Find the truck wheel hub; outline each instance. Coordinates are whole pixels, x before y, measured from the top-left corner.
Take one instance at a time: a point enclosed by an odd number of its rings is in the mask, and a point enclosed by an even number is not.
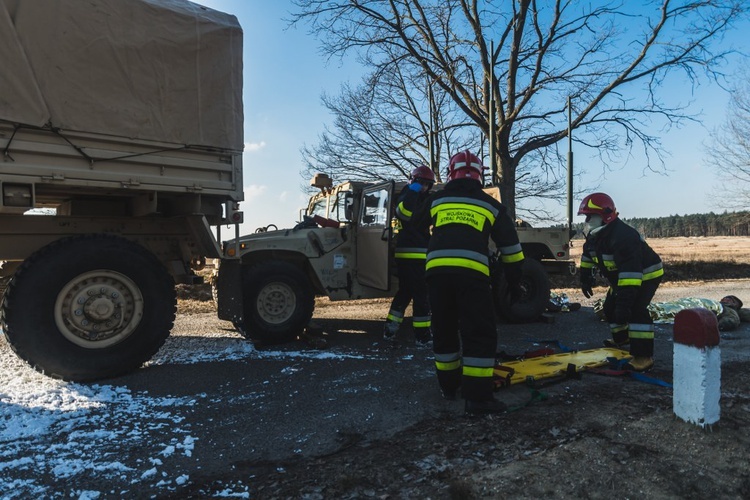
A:
[[[296,296],[290,286],[284,283],[271,283],[266,286],[260,291],[257,301],[257,309],[259,314],[263,320],[269,323],[278,324],[288,320],[293,313],[296,307]]]
[[[86,348],[105,348],[122,341],[132,333],[140,322],[143,312],[143,296],[135,283],[125,275],[110,270],[99,270],[81,274],[72,279],[60,291],[55,306],[55,321],[62,335],[73,343]]]
[[[104,321],[111,318],[116,310],[119,309],[120,305],[115,303],[107,297],[98,297],[95,299],[88,300],[83,310],[86,316],[86,317],[94,321]]]

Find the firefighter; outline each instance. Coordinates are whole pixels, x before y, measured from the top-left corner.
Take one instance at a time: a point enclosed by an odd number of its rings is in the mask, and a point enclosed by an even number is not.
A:
[[[513,222],[505,206],[481,190],[484,167],[479,157],[468,151],[463,151],[451,157],[448,169],[448,181],[444,189],[432,195],[417,217],[416,224],[423,229],[432,225],[426,260],[426,276],[432,312],[433,346],[438,383],[444,398],[454,400],[460,387],[467,414],[486,414],[503,412],[507,407],[493,396],[493,373],[497,348],[497,335],[490,281],[489,237],[496,243],[512,295],[519,296],[521,272],[524,257]]]
[[[413,215],[424,201],[435,182],[435,175],[429,167],[422,165],[417,167],[411,172],[409,184],[402,190],[398,198],[395,213],[400,225],[396,238],[395,255],[399,287],[393,299],[384,328],[384,340],[394,342],[408,304],[413,300],[413,311],[412,324],[417,345],[429,348],[432,340],[430,307],[425,278],[425,260],[429,233],[429,229],[418,230],[412,222]]]
[[[654,328],[648,307],[660,283],[664,273],[662,261],[636,230],[618,218],[618,213],[611,197],[603,193],[593,193],[582,200],[577,214],[586,216],[586,240],[583,247],[580,270],[582,292],[588,298],[592,297],[595,283],[594,270],[598,269],[602,276],[607,279],[610,285],[603,307],[604,316],[609,323],[612,338],[604,341],[606,347],[629,347],[632,357],[629,368],[635,371],[647,371],[653,366],[654,338]]]

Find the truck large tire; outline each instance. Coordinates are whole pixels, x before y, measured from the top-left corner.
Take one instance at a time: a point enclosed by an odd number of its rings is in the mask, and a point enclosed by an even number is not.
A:
[[[532,258],[528,258],[524,260],[521,284],[523,290],[523,294],[520,300],[511,306],[508,294],[508,286],[502,275],[494,276],[493,293],[496,312],[499,319],[512,323],[519,323],[535,321],[539,319],[549,303],[550,291],[550,282],[543,266],[540,262]]]
[[[61,239],[44,247],[30,256],[17,270],[6,291],[2,305],[2,325],[6,338],[15,352],[37,370],[52,377],[73,381],[89,381],[117,376],[137,368],[152,357],[163,344],[171,331],[176,313],[176,298],[173,280],[159,260],[143,247],[126,239],[109,235],[85,235]]]
[[[238,331],[245,337],[266,345],[278,344],[290,341],[300,335],[312,316],[314,308],[314,295],[308,279],[300,268],[291,263],[280,261],[272,261],[255,265],[243,274],[244,320],[242,325],[235,325]]]

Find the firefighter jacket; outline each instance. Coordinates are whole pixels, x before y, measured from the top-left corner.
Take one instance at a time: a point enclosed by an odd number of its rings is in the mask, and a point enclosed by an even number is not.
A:
[[[480,183],[471,179],[456,179],[447,183],[444,189],[433,194],[427,201],[418,214],[416,224],[422,229],[432,225],[432,233],[429,241],[426,262],[426,277],[449,273],[465,275],[490,280],[489,238],[491,237],[497,246],[509,282],[519,281],[524,257],[514,224],[508,214],[505,206],[483,191]]]
[[[629,312],[642,283],[661,277],[664,273],[662,261],[653,249],[647,244],[638,231],[619,219],[615,219],[605,226],[589,235],[584,243],[581,261],[581,273],[591,272],[595,266],[609,282],[613,289],[617,291],[617,308]]]
[[[419,259],[423,260],[426,258],[427,244],[430,236],[428,228],[418,228],[412,221],[414,214],[425,201],[429,197],[428,193],[417,192],[410,190],[407,184],[401,192],[396,202],[395,214],[400,224],[396,239],[395,257],[401,259]]]

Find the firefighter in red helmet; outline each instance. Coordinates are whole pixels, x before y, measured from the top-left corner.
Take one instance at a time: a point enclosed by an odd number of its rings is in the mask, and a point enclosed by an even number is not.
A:
[[[648,307],[661,281],[664,271],[661,259],[636,230],[618,218],[618,213],[611,197],[603,193],[593,193],[582,200],[577,214],[586,216],[586,239],[583,249],[580,269],[582,293],[588,298],[592,297],[595,283],[594,269],[598,269],[601,275],[608,280],[610,287],[604,302],[603,311],[609,324],[612,338],[603,343],[609,347],[623,347],[629,344],[632,357],[629,368],[638,371],[645,371],[653,367],[654,339],[654,328]]]
[[[417,229],[412,222],[413,215],[424,201],[435,182],[434,172],[428,166],[420,165],[411,172],[409,184],[402,190],[397,200],[395,213],[400,225],[396,238],[395,255],[399,287],[392,301],[384,328],[384,337],[386,341],[394,342],[400,326],[404,318],[404,313],[409,303],[413,301],[413,310],[412,325],[417,345],[429,348],[432,340],[430,307],[424,273],[427,244],[429,237],[429,229]]]
[[[443,190],[433,194],[418,215],[416,223],[423,229],[432,226],[432,232],[427,249],[426,276],[432,312],[433,345],[438,383],[445,399],[455,399],[459,388],[468,414],[487,414],[505,412],[505,405],[493,396],[493,374],[497,344],[497,334],[490,285],[489,241],[490,236],[498,247],[506,278],[514,295],[518,297],[524,257],[513,222],[505,206],[483,191],[483,164],[476,155],[468,151],[463,151],[451,157],[448,169],[448,181]]]

